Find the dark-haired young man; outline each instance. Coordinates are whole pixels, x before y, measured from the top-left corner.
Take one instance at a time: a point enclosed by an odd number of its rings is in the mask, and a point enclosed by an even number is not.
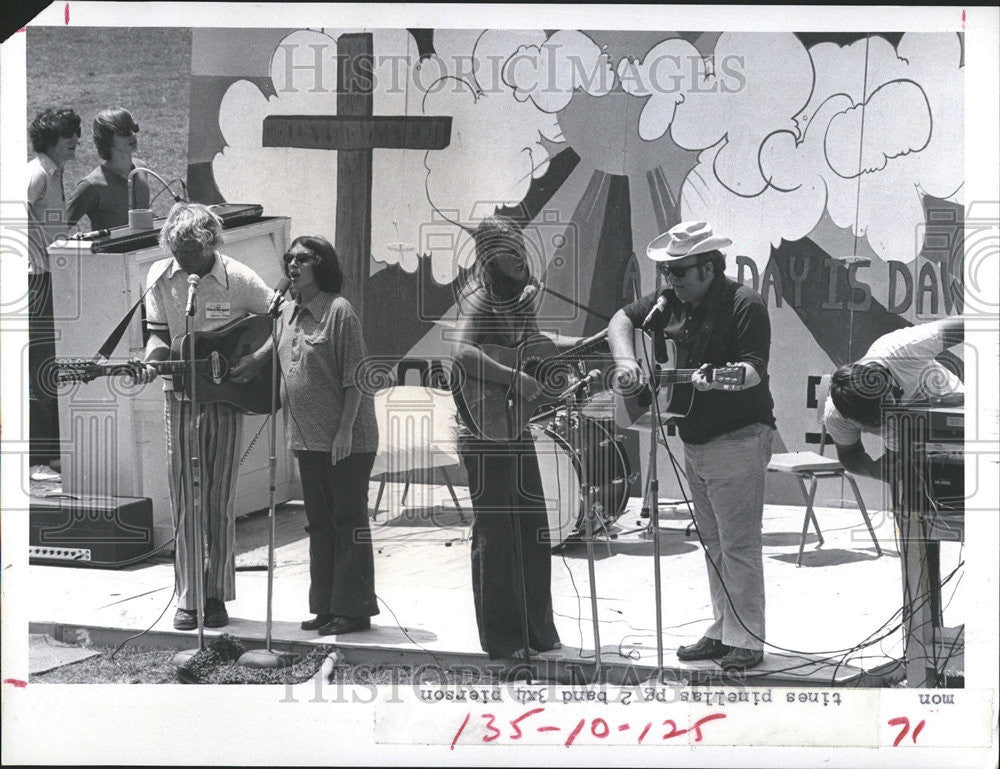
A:
[[[50,468],[59,461],[59,438],[58,405],[53,386],[43,371],[55,355],[55,337],[52,298],[52,289],[47,246],[67,231],[63,177],[64,166],[74,157],[80,134],[81,119],[71,108],[49,108],[35,117],[29,128],[29,137],[36,156],[28,164],[27,210],[28,222],[29,349],[30,417],[29,449],[32,479],[38,480],[56,479],[60,476]]]
[[[84,215],[89,219],[90,229],[95,230],[123,226],[128,223],[129,207],[149,208],[150,192],[144,173],[137,173],[133,179],[133,202],[128,197],[128,175],[136,167],[133,156],[138,146],[137,136],[139,128],[131,113],[124,108],[116,107],[100,111],[93,122],[93,140],[102,163],[79,182],[71,195],[67,205],[68,224],[73,227]]]
[[[662,360],[663,338],[671,339],[688,354],[688,367],[700,367],[691,380],[696,391],[689,415],[676,421],[684,446],[686,473],[699,535],[704,546],[714,620],[697,643],[677,648],[678,660],[718,659],[724,670],[743,671],[762,662],[765,627],[765,603],[762,552],[762,521],[765,477],[775,425],[767,371],[771,330],[766,306],[758,293],[724,276],[725,257],[721,250],[732,244],[729,239],[716,236],[706,222],[684,222],[655,239],[646,250],[669,285],[660,295],[651,294],[618,311],[609,324],[608,340],[616,363],[616,389],[628,390],[642,380],[633,340],[633,330],[642,326],[661,295],[665,303],[653,327],[658,360]],[[705,366],[735,365],[745,369],[744,385],[726,385],[708,379]]]
[[[846,470],[855,474],[883,480],[883,463],[867,454],[861,442],[862,433],[880,434],[883,429],[883,407],[964,394],[964,386],[960,379],[935,359],[945,350],[964,341],[964,324],[962,318],[949,318],[896,330],[878,339],[858,362],[840,367],[833,374],[824,414],[825,431],[835,445],[838,457]],[[897,453],[901,449],[891,423],[886,426],[883,442],[887,451]]]

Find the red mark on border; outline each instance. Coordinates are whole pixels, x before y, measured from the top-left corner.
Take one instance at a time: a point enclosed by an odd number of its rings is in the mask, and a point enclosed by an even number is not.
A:
[[[695,742],[701,742],[702,738],[701,726],[704,724],[714,720],[727,718],[725,713],[713,713],[700,719],[689,729],[695,733]]]
[[[450,748],[452,750],[454,750],[456,744],[464,729],[468,723],[470,719],[471,713],[467,713],[464,720],[459,728],[452,741]]]
[[[966,12],[964,8],[962,11],[962,29],[965,30],[966,26]]]
[[[567,739],[564,744],[567,748],[571,746],[575,740],[582,730],[585,724],[585,719],[580,719],[578,723],[571,733]]]
[[[901,729],[893,743],[893,747],[898,746],[908,733],[910,728],[910,720],[906,717],[898,717],[887,720],[888,726],[901,726]],[[923,729],[925,725],[925,720],[921,720],[914,729],[911,737],[914,744],[916,744],[918,735]]]
[[[65,25],[69,25],[70,21],[70,7],[68,1],[64,7],[64,21]]]
[[[4,679],[3,683],[10,684],[18,688],[26,688],[27,682],[19,679],[7,678],[9,679]]]

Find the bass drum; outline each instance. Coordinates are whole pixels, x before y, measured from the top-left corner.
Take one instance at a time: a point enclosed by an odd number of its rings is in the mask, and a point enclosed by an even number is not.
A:
[[[563,546],[573,535],[585,533],[585,513],[592,511],[592,527],[594,534],[598,534],[615,522],[622,513],[628,501],[630,474],[626,455],[614,432],[614,420],[596,419],[574,415],[568,419],[561,415],[556,418],[529,425],[538,460],[548,516],[551,548]]]

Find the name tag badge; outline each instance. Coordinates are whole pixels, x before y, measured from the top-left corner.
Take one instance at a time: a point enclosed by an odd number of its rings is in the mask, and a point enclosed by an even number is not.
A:
[[[205,305],[205,314],[207,319],[229,319],[231,312],[231,302],[207,302]]]

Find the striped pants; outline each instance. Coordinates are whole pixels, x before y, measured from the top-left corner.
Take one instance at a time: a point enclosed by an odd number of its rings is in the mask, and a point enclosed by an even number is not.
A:
[[[200,467],[202,524],[204,563],[204,597],[228,601],[235,599],[235,491],[239,465],[237,453],[242,439],[242,420],[234,407],[222,403],[202,405],[198,454]],[[175,548],[175,574],[178,608],[196,610],[196,580],[194,543],[190,534],[193,493],[190,462],[194,412],[190,402],[178,400],[172,392],[166,392],[165,414],[167,459],[169,466],[171,504],[176,535]]]

